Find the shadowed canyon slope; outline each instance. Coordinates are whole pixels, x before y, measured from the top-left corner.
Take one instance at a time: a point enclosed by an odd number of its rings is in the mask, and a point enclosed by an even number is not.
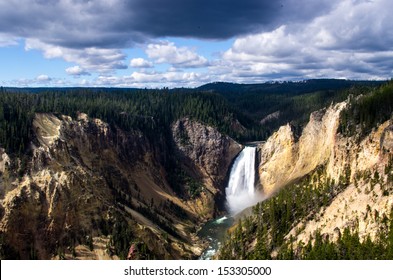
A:
[[[128,251],[128,242],[147,244],[138,250],[154,258],[192,258],[199,254],[202,246],[195,235],[195,226],[214,215],[216,194],[222,192],[224,180],[229,164],[242,147],[228,137],[222,135],[212,128],[187,119],[173,123],[173,147],[167,147],[162,139],[157,139],[153,142],[137,131],[125,132],[98,119],[90,118],[85,114],[79,114],[77,118],[40,113],[35,116],[33,125],[36,141],[31,144],[32,155],[28,163],[28,171],[23,177],[15,178],[11,173],[11,166],[18,164],[18,158],[11,161],[5,152],[1,153],[2,189],[1,225],[2,238],[7,241],[6,251],[13,257],[30,258],[76,257],[83,258],[116,258],[120,249]],[[186,168],[183,176],[202,183],[197,195],[191,196],[186,188],[173,191],[168,182],[168,175],[162,163],[170,152],[164,149],[174,149],[181,167]],[[180,125],[189,138],[188,143],[182,143],[178,138]],[[123,245],[121,238],[129,238]],[[84,249],[90,246],[92,250]]]

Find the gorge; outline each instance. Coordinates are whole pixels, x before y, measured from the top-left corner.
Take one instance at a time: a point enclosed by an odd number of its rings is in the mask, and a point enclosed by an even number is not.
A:
[[[238,92],[216,92],[213,85],[207,85],[203,91],[178,89],[172,91],[101,89],[53,89],[46,91],[38,89],[4,89],[0,96],[0,251],[1,259],[193,259],[201,258],[240,259],[301,258],[320,256],[321,252],[315,253],[315,241],[335,249],[326,258],[340,257],[349,258],[336,248],[348,240],[357,240],[346,249],[376,246],[379,255],[356,254],[356,258],[388,258],[391,222],[393,165],[393,138],[391,117],[393,86],[390,82],[383,85],[347,83],[351,88],[326,90],[326,86],[336,81],[323,81],[323,88],[318,89],[318,81],[293,84],[244,85],[235,87]],[[220,90],[233,87],[229,84],[220,85]],[[265,118],[278,111],[274,118]]]

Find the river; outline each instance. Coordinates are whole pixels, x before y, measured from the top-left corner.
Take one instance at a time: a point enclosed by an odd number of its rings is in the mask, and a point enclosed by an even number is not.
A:
[[[226,231],[232,226],[233,222],[233,218],[224,216],[214,220],[210,221],[206,223],[198,233],[198,236],[203,239],[208,240],[209,244],[208,248],[204,251],[200,257],[201,260],[209,260],[215,255],[219,248],[225,237]]]

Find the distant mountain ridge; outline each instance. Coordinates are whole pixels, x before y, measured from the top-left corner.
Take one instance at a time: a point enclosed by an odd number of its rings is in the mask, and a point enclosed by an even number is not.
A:
[[[225,82],[215,82],[206,84],[196,88],[196,90],[205,91],[213,91],[219,93],[232,93],[236,92],[240,93],[245,92],[257,92],[255,91],[263,92],[267,94],[278,94],[282,93],[299,94],[323,90],[335,90],[347,88],[354,86],[377,86],[387,82],[385,81],[349,80],[341,79],[308,79],[310,80],[294,81],[276,81],[254,84],[244,84]]]
[[[345,88],[356,85],[361,85],[376,86],[387,82],[386,81],[370,80],[357,80],[335,79],[305,79],[307,80],[295,81],[273,81],[261,83],[248,83],[216,82],[207,83],[193,88],[181,87],[183,88],[156,88],[159,90],[163,90],[176,91],[180,90],[193,91],[207,91],[224,92],[245,91],[249,90],[254,91],[263,91],[266,93],[282,93],[287,92],[292,87],[297,93],[303,93],[317,90],[336,89]],[[87,89],[99,91],[101,90],[112,91],[116,91],[129,90],[133,91],[144,90],[155,90],[150,88],[111,87],[77,87],[72,86],[68,87],[0,87],[5,90],[23,92],[41,92],[50,89],[63,91],[79,89]],[[293,92],[292,88],[289,92]]]

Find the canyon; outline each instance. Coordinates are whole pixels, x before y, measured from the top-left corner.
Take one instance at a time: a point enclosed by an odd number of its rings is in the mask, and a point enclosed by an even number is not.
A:
[[[300,258],[305,244],[313,244],[321,235],[327,242],[338,242],[348,229],[362,241],[377,242],[388,231],[393,203],[393,126],[390,107],[391,84],[368,93],[349,91],[345,99],[318,104],[319,109],[311,112],[308,119],[302,123],[303,115],[286,123],[285,101],[280,109],[272,108],[262,123],[258,111],[252,128],[244,125],[251,115],[237,115],[223,99],[214,93],[141,93],[106,93],[102,96],[92,91],[90,98],[85,98],[84,93],[62,93],[58,96],[20,95],[36,102],[46,101],[24,116],[6,104],[1,106],[4,126],[0,127],[8,135],[16,135],[15,140],[0,135],[4,143],[0,150],[0,257],[7,259],[154,259],[243,258]],[[242,141],[270,131],[278,121],[284,122],[262,141]],[[86,112],[63,109],[75,113],[63,114],[58,109],[74,102]],[[387,114],[373,118],[368,115],[379,111],[362,107],[373,102]],[[25,120],[28,128],[15,129],[11,124],[15,116]],[[124,105],[130,112],[138,104],[146,114],[132,114],[118,108]],[[204,233],[215,227],[219,230],[214,240]],[[286,248],[291,248],[291,255],[282,256]],[[156,115],[145,110],[155,106]],[[48,103],[60,104],[45,110]],[[366,112],[365,117],[357,118],[358,112]],[[172,105],[181,101],[184,107]]]

